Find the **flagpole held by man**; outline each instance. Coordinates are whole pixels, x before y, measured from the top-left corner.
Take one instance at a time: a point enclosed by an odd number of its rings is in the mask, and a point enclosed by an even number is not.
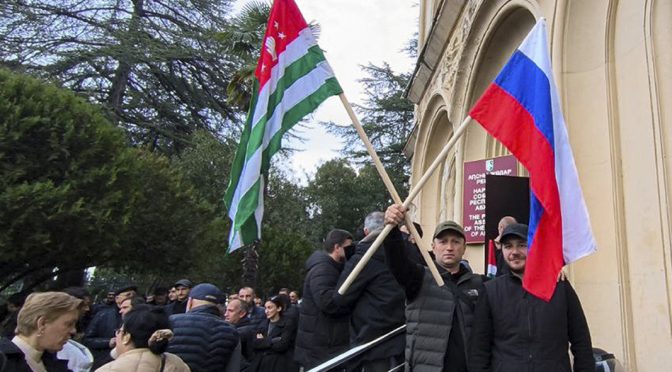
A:
[[[531,196],[528,274],[524,278],[523,287],[534,295],[548,301],[554,291],[559,273],[562,267],[596,251],[596,245],[582,193],[553,77],[546,38],[545,18],[541,18],[492,84],[488,87],[450,139],[410,192],[403,205],[408,206],[464,133],[471,120],[477,121],[492,136],[502,143],[526,168],[530,175]],[[359,265],[339,289],[339,293],[344,293],[391,230],[392,226],[386,225]]]
[[[315,39],[310,28],[293,0],[275,0],[272,6],[259,60],[255,73],[254,92],[241,140],[233,163],[230,181],[224,198],[232,224],[229,239],[229,252],[261,239],[261,220],[263,216],[263,202],[264,178],[270,166],[270,158],[280,149],[282,136],[305,116],[316,109],[324,100],[333,95],[339,95],[359,135],[372,158],[375,166],[393,199],[400,202],[399,197],[369,140],[362,128]],[[426,249],[421,248],[421,252],[437,283],[444,284]],[[409,217],[407,224],[410,233],[420,242],[420,238]]]

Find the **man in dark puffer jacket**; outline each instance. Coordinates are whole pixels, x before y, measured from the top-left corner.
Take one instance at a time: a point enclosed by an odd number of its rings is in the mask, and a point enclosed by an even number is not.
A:
[[[388,265],[398,283],[404,288],[407,300],[406,313],[407,324],[406,333],[406,370],[417,372],[467,372],[467,346],[473,324],[475,305],[484,290],[484,277],[475,274],[461,263],[466,247],[463,227],[453,221],[446,221],[438,224],[432,237],[432,247],[438,272],[443,277],[445,284],[439,288],[427,268],[409,259],[409,250],[405,245],[399,228],[394,227],[383,243]],[[396,225],[404,221],[405,209],[397,204],[389,207],[385,215],[385,223]]]
[[[177,355],[195,372],[240,371],[240,347],[239,336],[235,329],[222,319],[219,310],[216,305],[224,299],[223,293],[214,285],[207,283],[203,283],[196,286],[191,290],[187,305],[187,312],[183,314],[177,314],[170,317],[174,335],[170,343],[167,351]]]
[[[335,229],[328,233],[324,243],[324,249],[313,253],[306,262],[305,267],[307,273],[304,282],[304,294],[303,303],[299,308],[300,318],[295,348],[295,360],[307,370],[348,349],[349,341],[349,309],[337,306],[334,301],[336,293],[339,276],[343,268],[346,255],[345,250],[353,243],[352,235],[345,230]]]

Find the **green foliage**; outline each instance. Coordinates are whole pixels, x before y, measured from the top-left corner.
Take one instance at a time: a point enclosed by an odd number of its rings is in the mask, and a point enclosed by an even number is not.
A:
[[[227,93],[229,97],[229,102],[246,111],[249,105],[249,100],[251,99],[254,74],[270,12],[271,6],[270,2],[257,0],[246,3],[240,11],[217,37],[225,47],[228,54],[236,56],[237,68],[227,88]]]
[[[315,175],[314,179],[310,180],[306,190],[311,204],[312,216],[312,239],[317,242],[321,241],[329,230],[336,228],[345,229],[354,233],[362,228],[364,217],[374,211],[381,211],[388,206],[391,200],[377,172],[373,166],[367,165],[356,171],[346,159],[335,159],[325,163],[319,167]]]
[[[237,145],[233,140],[223,140],[206,131],[197,131],[191,138],[191,147],[187,149],[178,157],[173,158],[173,163],[201,196],[216,208],[217,215],[225,215],[224,205],[222,201],[230,173],[230,167]]]
[[[278,170],[273,168],[268,178],[268,184],[265,196],[265,204],[264,227],[282,226],[282,228],[290,233],[297,234],[308,237],[311,231],[310,222],[308,214],[308,197],[305,188],[289,180],[285,174]]]
[[[288,230],[281,224],[266,226],[262,232],[262,246],[259,250],[259,271],[257,285],[258,291],[266,295],[276,293],[280,288],[285,287],[296,289],[301,289],[305,273],[303,269],[303,265],[313,250],[313,244],[303,235]]]
[[[0,61],[48,79],[52,79],[108,108],[115,121],[126,128],[134,143],[146,145],[167,154],[177,153],[187,145],[189,136],[195,129],[204,129],[216,132],[237,133],[237,111],[226,104],[226,87],[239,64],[224,52],[224,47],[216,35],[226,27],[226,17],[230,8],[229,0],[124,1],[108,0],[84,0],[75,2],[59,0],[37,0],[33,1],[5,1],[0,3]]]
[[[410,174],[408,163],[403,153],[403,149],[413,128],[413,104],[404,97],[404,89],[409,84],[410,74],[406,73],[396,74],[388,64],[384,62],[383,66],[368,65],[362,68],[369,76],[359,81],[365,86],[366,99],[364,105],[354,107],[360,115],[363,127],[370,139],[398,192],[402,198],[406,195],[408,188],[408,181]],[[352,125],[343,126],[332,123],[327,123],[330,131],[345,139],[344,154],[361,164],[371,164],[370,158]]]
[[[125,226],[116,222],[129,218],[128,205],[125,201],[125,191],[130,191],[125,175],[131,172],[130,160],[124,153],[126,145],[122,132],[111,126],[97,110],[72,94],[42,84],[35,80],[9,74],[0,70],[0,167],[2,174],[0,181],[0,221],[1,279],[25,270],[48,266],[77,267],[80,260],[93,260],[100,257],[106,258],[120,246],[119,236],[124,236]],[[97,247],[106,247],[105,252],[97,253]],[[73,255],[72,250],[79,250],[81,255]]]
[[[184,259],[195,252],[222,245],[221,236],[211,230],[220,229],[212,205],[198,196],[177,170],[171,168],[167,159],[140,149],[129,148],[121,130],[111,125],[97,109],[74,94],[23,76],[16,75],[0,70],[0,242],[0,283],[7,284],[28,275],[36,282],[48,279],[53,271],[62,272],[98,265],[169,275],[178,270],[188,270],[191,261]]]

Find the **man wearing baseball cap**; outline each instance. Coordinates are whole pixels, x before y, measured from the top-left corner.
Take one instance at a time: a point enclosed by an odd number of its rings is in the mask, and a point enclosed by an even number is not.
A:
[[[190,280],[186,279],[181,279],[175,282],[173,286],[176,290],[176,300],[169,304],[165,305],[165,310],[167,315],[169,316],[177,314],[185,313],[187,305],[187,300],[193,284]]]
[[[445,221],[438,224],[432,237],[432,247],[437,267],[445,282],[445,286],[439,287],[433,278],[428,268],[409,259],[400,230],[396,226],[384,241],[385,252],[390,269],[399,284],[405,289],[407,301],[406,312],[407,335],[406,342],[406,361],[410,370],[467,372],[467,346],[472,326],[475,304],[483,290],[484,276],[475,274],[466,266],[461,263],[466,248],[464,229],[455,221]],[[403,223],[406,210],[402,205],[391,205],[385,213],[385,223],[396,225]]]
[[[173,328],[174,338],[170,341],[167,351],[177,355],[189,366],[192,371],[214,372],[219,371],[239,371],[240,365],[240,355],[239,336],[235,329],[222,318],[217,304],[223,303],[226,297],[222,291],[214,285],[209,283],[201,283],[191,289],[187,303],[187,313],[171,315],[170,320]]]
[[[484,293],[477,305],[470,347],[469,370],[475,372],[481,372],[494,370],[511,371],[525,370],[530,371],[595,371],[590,334],[580,302],[569,281],[560,280],[550,301],[546,302],[528,293],[522,286],[528,252],[528,225],[515,223],[504,228],[500,238],[504,260],[511,271],[486,283]],[[573,369],[570,365],[568,347],[573,355]]]

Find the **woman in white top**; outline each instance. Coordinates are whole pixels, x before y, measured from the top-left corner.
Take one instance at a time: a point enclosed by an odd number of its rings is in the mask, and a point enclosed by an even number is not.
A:
[[[80,314],[80,310],[83,305],[81,300],[67,294],[59,292],[32,293],[19,312],[17,322],[16,334],[12,340],[0,340],[0,352],[4,353],[7,358],[7,364],[4,370],[22,372],[68,372],[67,361],[57,359],[55,353],[62,349],[65,344],[76,331],[75,326]]]

